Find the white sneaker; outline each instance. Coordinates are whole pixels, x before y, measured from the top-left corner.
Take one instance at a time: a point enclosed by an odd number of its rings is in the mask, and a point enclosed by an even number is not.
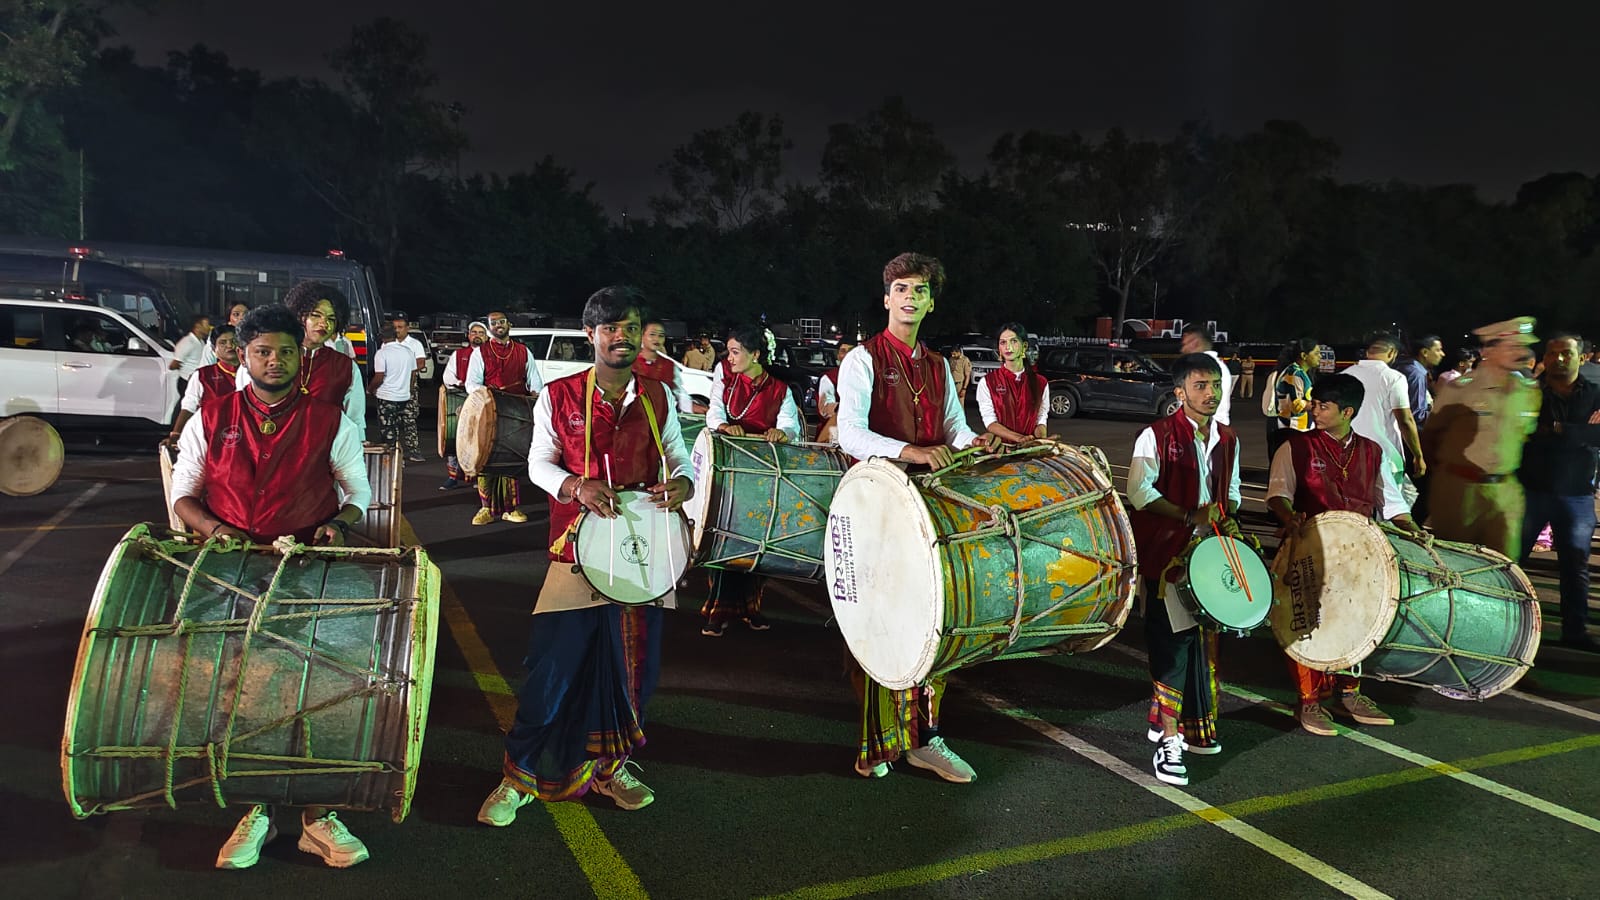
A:
[[[1183,762],[1184,742],[1180,734],[1161,739],[1154,755],[1153,762],[1155,775],[1161,781],[1176,785],[1188,785],[1188,780],[1186,767]]]
[[[329,866],[337,868],[351,867],[369,858],[369,853],[364,843],[350,833],[334,812],[330,812],[319,818],[309,821],[302,815],[303,830],[297,846],[300,850],[317,855]]]
[[[215,866],[220,869],[245,869],[257,864],[263,845],[278,837],[278,830],[263,805],[254,805],[238,823],[232,834],[219,851]]]
[[[1211,755],[1220,754],[1222,747],[1219,741],[1208,745],[1191,745],[1185,737],[1183,748],[1187,752],[1199,755]],[[1158,728],[1152,728],[1147,731],[1147,739],[1153,743],[1161,742],[1163,731]]]
[[[521,791],[508,779],[503,779],[494,791],[484,800],[476,819],[483,824],[498,827],[508,826],[514,822],[517,810],[536,799],[534,795]]]
[[[907,761],[913,766],[933,771],[945,780],[955,783],[970,783],[976,779],[976,772],[962,758],[949,748],[942,737],[934,737],[926,746],[907,750],[904,754]]]
[[[881,778],[886,776],[891,768],[889,763],[885,762],[880,762],[864,768],[863,768],[859,762],[855,766],[855,770],[857,774],[867,778]]]
[[[638,810],[653,802],[653,791],[630,773],[627,768],[628,762],[625,762],[611,779],[603,781],[597,778],[593,782],[593,788],[596,792],[613,800],[619,808],[626,810]]]

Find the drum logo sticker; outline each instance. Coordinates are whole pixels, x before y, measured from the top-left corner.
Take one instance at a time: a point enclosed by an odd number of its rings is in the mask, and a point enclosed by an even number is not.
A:
[[[1291,558],[1289,568],[1282,579],[1290,595],[1290,629],[1295,635],[1308,636],[1318,623],[1315,611],[1311,609],[1310,598],[1311,590],[1320,581],[1316,569],[1316,561],[1310,554]]]
[[[629,535],[620,543],[619,553],[623,560],[630,564],[642,564],[649,558],[649,542],[643,537],[639,535]]]
[[[829,546],[836,576],[833,580],[832,600],[836,603],[845,603],[856,604],[858,600],[856,588],[851,520],[848,516],[834,514],[829,519]]]
[[[224,431],[222,436],[224,444],[231,446],[236,444],[243,438],[242,430],[237,426],[231,426]]]
[[[1229,592],[1235,594],[1241,593],[1242,588],[1230,567],[1225,567],[1221,573],[1221,582],[1224,588]]]
[[[897,388],[901,380],[900,374],[895,368],[890,368],[885,371],[883,376],[886,384],[892,389]]]

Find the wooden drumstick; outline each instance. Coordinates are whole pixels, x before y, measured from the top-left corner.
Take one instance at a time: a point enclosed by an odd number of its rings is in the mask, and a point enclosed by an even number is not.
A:
[[[608,563],[608,586],[614,586],[614,577],[616,546],[615,539],[616,517],[616,509],[614,503],[609,510],[612,514],[610,518],[610,536],[609,540],[610,552]],[[609,453],[603,455],[608,486],[615,490],[615,486]]]
[[[667,533],[667,550],[669,565],[669,574],[673,574],[673,582],[676,587],[675,558],[673,552],[673,545],[672,534],[674,523],[672,510],[663,507],[661,511],[666,515]],[[664,456],[661,461],[661,480],[664,487],[668,482],[668,469]],[[663,491],[663,499],[665,499],[670,488]]]

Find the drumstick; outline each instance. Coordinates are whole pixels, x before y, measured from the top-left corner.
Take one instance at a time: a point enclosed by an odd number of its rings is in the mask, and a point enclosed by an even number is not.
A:
[[[615,540],[616,512],[614,504],[611,509],[612,515],[610,519],[610,554],[608,562],[608,585],[614,586],[614,577],[616,544]],[[608,485],[614,489],[614,481],[609,453],[605,453],[603,457]]]
[[[675,564],[673,550],[672,532],[674,523],[672,510],[663,507],[661,511],[665,514],[667,521],[667,549],[669,564],[669,574],[674,574],[674,587],[676,587]],[[662,484],[666,485],[668,481],[668,469],[664,456],[661,461],[661,474]],[[667,496],[668,491],[663,491],[663,499]]]
[[[1247,602],[1253,603],[1253,596],[1243,570],[1242,561],[1238,555],[1237,548],[1233,546],[1233,540],[1222,534],[1217,524],[1213,522],[1212,527],[1215,534],[1222,539],[1225,557],[1239,584],[1243,587],[1247,597]]]

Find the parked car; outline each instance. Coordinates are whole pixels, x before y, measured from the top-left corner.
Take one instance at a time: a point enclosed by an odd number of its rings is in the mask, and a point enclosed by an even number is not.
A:
[[[778,339],[772,367],[774,375],[788,382],[802,414],[815,416],[818,386],[822,375],[835,365],[836,345],[823,340],[792,340]]]
[[[1171,375],[1145,354],[1125,348],[1102,345],[1045,348],[1041,354],[1038,369],[1050,382],[1051,417],[1069,418],[1082,412],[1120,412],[1162,417],[1175,413],[1180,403],[1174,395]]]
[[[1003,364],[996,349],[988,346],[961,345],[960,349],[971,363],[973,371],[973,384],[981,381],[985,375],[1001,368]]]
[[[593,363],[593,351],[584,330],[537,327],[512,327],[509,336],[527,346],[536,362],[541,379],[546,383],[588,369]],[[686,386],[692,396],[700,403],[708,402],[712,373],[682,367]]]
[[[38,414],[64,430],[170,426],[178,405],[177,372],[167,368],[174,355],[170,347],[159,337],[144,328],[134,316],[99,306],[91,300],[0,299],[0,371],[5,372],[6,390],[0,393],[0,417],[25,413]]]

